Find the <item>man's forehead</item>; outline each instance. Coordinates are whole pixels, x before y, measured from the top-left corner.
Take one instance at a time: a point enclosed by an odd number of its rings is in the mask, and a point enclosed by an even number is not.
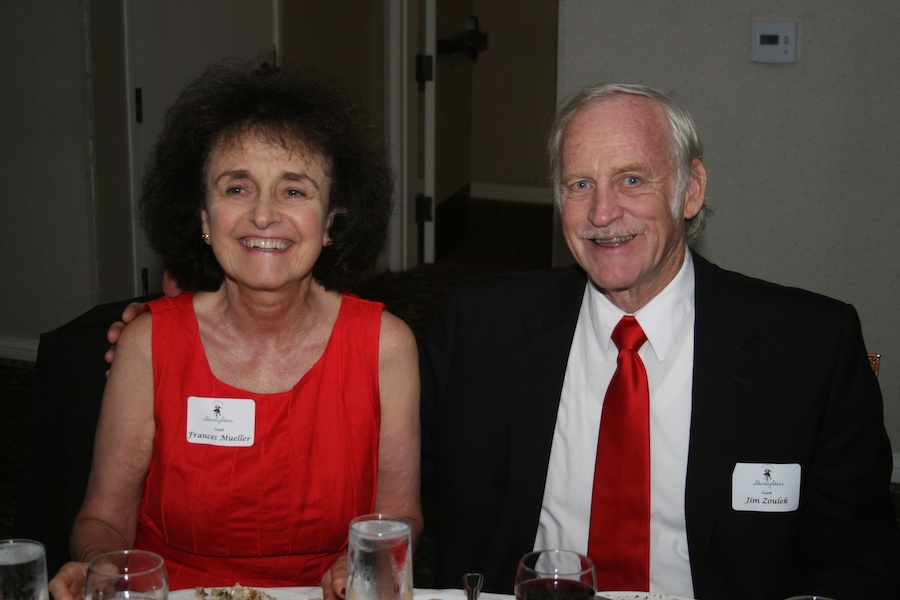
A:
[[[566,128],[565,134],[568,136],[577,131],[582,131],[586,128],[599,128],[611,132],[619,131],[632,134],[651,132],[666,135],[668,126],[664,110],[655,102],[648,98],[634,95],[623,95],[591,102],[577,111]]]
[[[668,162],[669,133],[666,119],[658,105],[642,97],[612,99],[586,106],[576,114],[567,126],[561,150],[561,159],[564,171],[567,163],[602,161],[606,167],[613,167],[606,161],[634,165],[662,158]]]

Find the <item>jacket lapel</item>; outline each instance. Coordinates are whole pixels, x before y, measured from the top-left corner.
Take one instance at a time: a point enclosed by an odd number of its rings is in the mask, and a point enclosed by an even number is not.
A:
[[[582,270],[573,267],[565,270],[558,270],[563,276],[554,281],[522,322],[522,338],[507,358],[506,375],[508,379],[510,431],[510,470],[512,503],[515,508],[519,542],[524,547],[533,545],[539,519],[553,434],[566,366],[587,278]]]
[[[755,404],[762,370],[755,359],[742,350],[755,331],[752,321],[741,307],[740,300],[731,291],[722,270],[695,254],[696,301],[695,342],[693,376],[693,394],[685,504],[687,533],[695,591],[702,580],[703,568],[715,521],[719,513],[731,507],[731,475],[746,434],[746,424]]]

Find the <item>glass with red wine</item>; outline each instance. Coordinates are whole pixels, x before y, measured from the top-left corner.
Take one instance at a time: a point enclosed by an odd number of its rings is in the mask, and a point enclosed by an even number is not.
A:
[[[517,600],[594,600],[596,586],[596,576],[593,562],[586,556],[569,550],[554,549],[531,552],[522,557],[518,566],[515,585],[515,595]]]

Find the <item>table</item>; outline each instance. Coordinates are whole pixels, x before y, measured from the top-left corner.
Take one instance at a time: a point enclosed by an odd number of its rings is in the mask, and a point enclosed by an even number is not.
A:
[[[321,587],[311,587],[267,588],[259,588],[278,600],[303,600],[322,599]],[[414,589],[414,600],[465,600],[466,596],[464,591],[460,589],[446,589],[442,590],[426,589]],[[168,600],[195,600],[194,589],[169,591]],[[479,600],[513,600],[515,596],[509,595],[489,593],[484,592],[479,595]]]
[[[322,598],[321,587],[260,588],[268,594],[278,600],[313,600]],[[414,600],[465,600],[466,596],[462,589],[414,589]],[[598,592],[605,598],[612,600],[690,600],[663,594],[651,594],[636,592]],[[169,600],[195,600],[193,589],[171,591],[168,596]],[[514,600],[514,595],[499,594],[483,592],[479,596],[479,600]]]

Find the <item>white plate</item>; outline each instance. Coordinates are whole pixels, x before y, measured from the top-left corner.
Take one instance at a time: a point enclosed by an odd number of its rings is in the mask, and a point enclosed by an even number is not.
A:
[[[625,591],[600,591],[596,595],[611,600],[692,600],[686,598],[665,594],[647,593],[643,592]]]
[[[465,592],[459,589],[434,589],[416,588],[414,591],[414,600],[466,600]],[[479,596],[479,600],[515,600],[514,596],[510,595],[482,592]]]
[[[310,600],[314,598],[320,599],[322,597],[321,588],[256,588],[260,589],[278,600]],[[168,595],[168,600],[196,600],[195,594],[195,588],[186,589],[170,591]]]

